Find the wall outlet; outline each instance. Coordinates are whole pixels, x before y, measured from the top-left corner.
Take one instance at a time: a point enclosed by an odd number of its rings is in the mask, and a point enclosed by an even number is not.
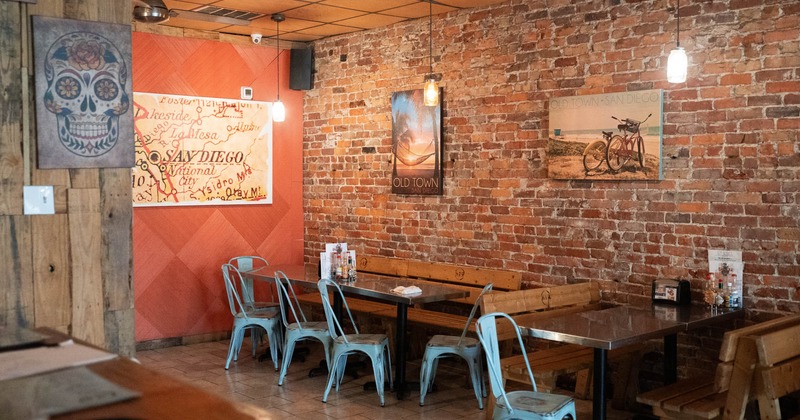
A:
[[[23,190],[24,206],[24,214],[28,215],[45,214],[54,214],[54,194],[53,186],[24,186]]]

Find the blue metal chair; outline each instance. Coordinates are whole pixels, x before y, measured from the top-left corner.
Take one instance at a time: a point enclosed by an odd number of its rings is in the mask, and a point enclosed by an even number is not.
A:
[[[270,287],[270,301],[255,301],[253,279],[241,277],[240,294],[244,304],[253,309],[258,311],[263,310],[277,310],[278,303]],[[238,256],[230,259],[228,263],[232,265],[241,272],[256,270],[265,270],[269,264],[265,259],[259,256]]]
[[[333,351],[327,384],[322,401],[327,402],[328,395],[334,383],[338,392],[344,374],[348,354],[363,353],[371,359],[375,380],[376,387],[379,397],[381,406],[385,406],[384,393],[385,374],[388,374],[391,389],[392,384],[391,360],[388,337],[384,334],[363,334],[359,333],[357,326],[341,289],[336,282],[328,279],[318,281],[318,287],[328,325],[329,332],[333,340]],[[329,287],[334,289],[340,299],[355,332],[354,334],[346,334],[337,318],[330,301],[328,293]]]
[[[285,329],[283,352],[283,358],[280,371],[278,385],[282,385],[293,355],[294,349],[297,342],[315,338],[323,344],[327,366],[329,371],[331,367],[330,360],[330,353],[333,342],[326,322],[310,322],[306,319],[290,281],[283,271],[276,271],[274,276],[277,288],[282,318]],[[289,314],[294,321],[290,323]],[[287,308],[291,313],[287,313]]]
[[[525,348],[516,323],[507,313],[494,312],[480,317],[477,322],[477,335],[485,351],[492,392],[497,401],[492,419],[515,419],[558,420],[566,418],[576,419],[575,403],[570,397],[554,394],[538,392],[527,355],[523,354],[533,391],[518,391],[506,392],[504,387],[497,334],[497,318],[504,318],[508,320],[516,333],[521,349]]]
[[[280,311],[276,309],[271,311],[256,311],[244,304],[235,285],[241,283],[241,274],[232,264],[222,264],[222,270],[230,309],[234,318],[232,335],[225,369],[229,368],[231,360],[238,360],[238,354],[244,337],[245,329],[259,327],[266,331],[270,346],[272,360],[276,371],[278,370],[278,354],[281,344]],[[254,338],[253,347],[257,346]]]
[[[427,343],[420,371],[420,406],[424,405],[425,396],[433,386],[439,358],[457,356],[462,358],[467,362],[472,384],[478,403],[479,409],[483,410],[483,399],[486,395],[486,391],[483,376],[483,368],[481,346],[477,339],[466,336],[484,294],[492,290],[492,283],[485,286],[475,302],[460,336],[434,335]]]

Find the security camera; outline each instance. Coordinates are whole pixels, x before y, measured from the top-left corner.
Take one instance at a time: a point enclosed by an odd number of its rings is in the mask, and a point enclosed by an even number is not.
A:
[[[253,33],[255,34],[251,34],[252,43],[257,45],[261,43],[262,38],[262,34],[258,33]]]

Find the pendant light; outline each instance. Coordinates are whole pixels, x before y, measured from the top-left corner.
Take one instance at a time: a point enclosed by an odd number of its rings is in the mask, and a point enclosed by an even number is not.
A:
[[[428,0],[429,4],[429,72],[425,78],[423,91],[424,103],[425,106],[437,106],[439,103],[439,88],[434,74],[432,70],[432,4],[434,0]]]
[[[277,72],[276,76],[277,82],[277,99],[272,106],[272,117],[274,122],[281,122],[285,121],[286,111],[284,104],[280,101],[280,33],[279,28],[280,22],[285,21],[285,16],[279,12],[271,16],[271,19],[276,22],[277,34],[276,38],[277,40],[277,47],[276,45],[277,52],[276,56]]]
[[[671,51],[668,58],[667,71],[667,78],[670,83],[682,83],[686,81],[687,75],[688,59],[685,50],[680,45],[680,0],[677,1],[677,43],[676,48]]]

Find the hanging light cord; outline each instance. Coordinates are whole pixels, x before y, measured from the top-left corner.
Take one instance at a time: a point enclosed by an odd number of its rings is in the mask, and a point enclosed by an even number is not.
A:
[[[429,0],[429,77],[433,78],[432,63],[432,6],[433,0]]]
[[[678,0],[677,3],[677,47],[680,47],[680,0]]]
[[[279,29],[280,21],[276,20],[277,41],[276,45],[277,45],[276,59],[277,67],[277,78],[276,76],[277,84],[277,100],[280,101],[280,57],[279,59],[280,51],[280,33]]]

